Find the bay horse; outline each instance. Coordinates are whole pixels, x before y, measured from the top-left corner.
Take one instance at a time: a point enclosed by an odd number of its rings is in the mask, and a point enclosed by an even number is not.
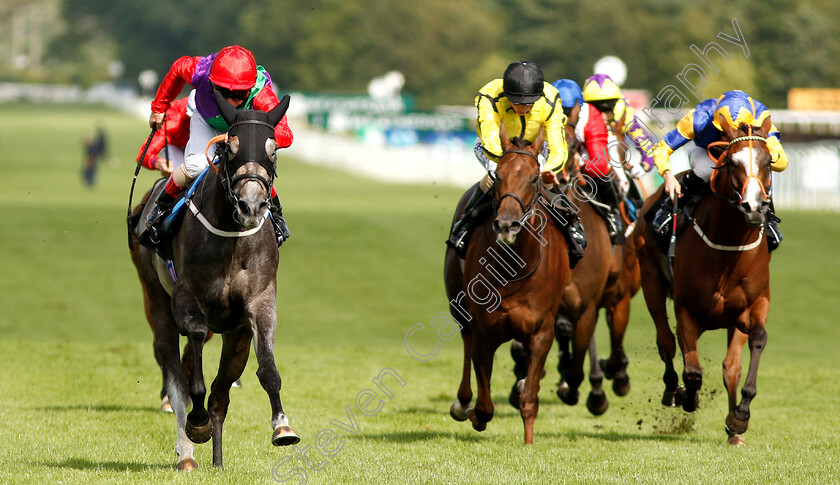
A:
[[[667,260],[657,246],[653,231],[642,216],[634,235],[642,274],[642,286],[646,304],[656,326],[659,354],[665,365],[663,404],[667,406],[682,406],[685,411],[694,411],[698,404],[703,375],[697,351],[697,340],[704,331],[725,328],[728,333],[728,349],[723,364],[723,379],[728,394],[729,412],[725,422],[729,443],[736,446],[744,443],[742,434],[747,431],[750,415],[749,407],[756,394],[758,364],[767,340],[765,326],[770,305],[769,274],[770,255],[764,235],[764,228],[769,199],[771,157],[764,142],[772,125],[769,116],[756,132],[749,126],[732,127],[722,120],[721,125],[725,141],[713,143],[726,147],[718,158],[710,185],[711,191],[703,196],[689,215],[685,230],[676,241],[671,279]],[[668,322],[666,299],[670,293],[673,299],[677,335],[684,362],[683,381],[685,388],[681,388],[673,363],[676,350],[675,339]],[[750,350],[749,370],[741,392],[742,400],[737,402],[737,389],[741,375],[741,350],[747,342]],[[663,194],[661,188],[644,203],[643,211],[648,211]]]
[[[516,138],[509,140],[503,129],[501,137],[504,152],[498,163],[492,194],[493,215],[478,225],[468,245],[463,263],[451,247],[447,249],[444,267],[444,280],[452,314],[460,323],[464,350],[462,377],[456,400],[450,408],[451,417],[459,421],[470,420],[475,431],[483,431],[495,413],[491,397],[490,384],[494,353],[503,342],[513,339],[523,341],[530,355],[519,407],[524,426],[524,443],[532,445],[534,422],[538,412],[538,392],[546,358],[553,341],[554,329],[553,320],[561,300],[561,291],[569,277],[569,260],[566,241],[562,232],[552,221],[547,209],[537,202],[546,195],[541,178],[538,158],[544,139],[543,132],[530,146]],[[478,395],[474,409],[470,406],[472,398],[470,364],[475,368]],[[474,187],[463,195],[456,210],[456,218],[464,209]]]
[[[232,108],[217,92],[216,103],[230,128],[223,138],[219,167],[208,171],[198,185],[188,206],[192,212],[186,214],[171,238],[171,252],[177,278],[169,292],[164,284],[169,281],[162,259],[146,246],[136,249],[137,266],[148,298],[148,310],[154,323],[155,351],[161,356],[166,391],[169,396],[176,420],[177,470],[192,470],[198,466],[193,456],[193,443],[203,443],[213,438],[213,465],[222,467],[222,430],[228,408],[230,386],[240,377],[246,365],[252,338],[258,364],[257,377],[268,395],[271,407],[272,443],[278,446],[296,444],[300,439],[290,426],[280,400],[281,379],[274,358],[274,338],[277,321],[276,292],[278,252],[271,224],[262,224],[268,216],[269,198],[275,170],[277,144],[273,137],[274,127],[288,109],[288,95],[271,112]],[[202,359],[203,344],[209,332],[220,334],[223,340],[218,372],[212,384],[206,409]],[[179,357],[179,335],[185,335],[191,348],[192,374],[186,376]],[[188,398],[192,403],[191,413],[186,413]],[[141,212],[140,222],[145,219],[148,207]],[[163,187],[159,183],[151,197]]]
[[[577,145],[573,129],[567,126],[566,140],[570,148],[570,156],[562,174],[569,181],[563,193],[575,204],[587,237],[587,246],[579,263],[572,269],[569,281],[563,291],[563,298],[555,322],[555,335],[559,350],[558,372],[562,375],[555,394],[565,403],[574,406],[578,401],[578,389],[584,378],[584,359],[588,351],[590,358],[589,380],[592,387],[587,400],[587,409],[594,415],[602,415],[608,408],[609,402],[602,388],[603,378],[613,379],[613,389],[617,396],[625,396],[630,391],[630,381],[626,371],[629,361],[623,349],[623,340],[629,318],[630,301],[640,287],[640,272],[631,241],[621,245],[612,245],[605,220],[596,212],[594,196],[598,188],[606,189],[605,184],[596,185],[590,177],[581,175],[579,154],[572,148]],[[605,309],[611,340],[611,356],[607,359],[598,359],[594,333],[600,309]],[[515,363],[514,371],[517,381],[512,388],[509,400],[514,407],[518,405],[519,380],[523,379],[527,354],[521,342],[513,341],[510,351]]]

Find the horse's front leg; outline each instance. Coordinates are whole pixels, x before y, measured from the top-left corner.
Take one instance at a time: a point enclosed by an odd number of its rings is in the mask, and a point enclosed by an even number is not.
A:
[[[769,309],[769,301],[765,298],[752,311],[752,327],[749,334],[748,340],[750,351],[750,361],[748,373],[741,392],[742,400],[730,413],[726,420],[726,427],[730,444],[737,445],[743,444],[743,439],[739,436],[747,431],[750,417],[749,407],[757,392],[757,375],[760,358],[767,341],[767,335],[765,327],[766,316]]]
[[[230,400],[229,393],[232,385],[241,375],[248,361],[251,338],[250,328],[243,326],[234,332],[222,335],[223,343],[219,365],[218,373],[211,386],[211,392],[208,399],[208,408],[212,425],[213,451],[213,465],[221,468],[223,464],[222,446],[223,442],[223,427]]]
[[[741,352],[748,339],[747,335],[733,327],[728,329],[729,344],[725,359],[723,363],[723,378],[728,396],[728,405],[729,413],[727,419],[727,423],[734,418],[734,411],[737,404],[737,391],[741,376]],[[730,443],[735,444],[742,444],[743,441],[739,433],[732,432],[727,425],[727,429],[730,436]]]
[[[300,441],[300,437],[289,425],[288,419],[283,410],[280,397],[280,393],[282,382],[274,357],[274,345],[276,324],[277,320],[276,305],[274,294],[275,290],[273,286],[266,291],[264,297],[257,300],[248,308],[253,317],[251,322],[254,348],[258,364],[257,376],[270,401],[272,417],[271,422],[273,430],[272,443],[276,446],[294,445]]]
[[[613,390],[617,396],[626,396],[630,390],[630,379],[626,372],[629,361],[623,349],[623,341],[629,319],[631,296],[628,292],[606,309],[606,318],[610,330],[611,352],[609,359],[603,359],[598,362],[607,379],[613,379]]]
[[[467,412],[470,407],[472,397],[471,380],[472,352],[472,333],[468,322],[459,322],[462,326],[460,333],[462,338],[463,348],[463,354],[462,375],[457,394],[457,399],[450,407],[450,416],[457,421],[465,421],[467,418]]]
[[[475,407],[467,412],[468,417],[472,423],[474,430],[481,431],[486,430],[486,423],[490,421],[494,414],[494,406],[491,395],[490,382],[493,366],[493,357],[500,343],[496,339],[488,338],[483,332],[479,331],[472,335],[472,355],[477,385],[477,398]]]
[[[559,388],[557,393],[563,402],[569,405],[577,404],[579,397],[579,388],[584,378],[583,364],[594,332],[594,327],[598,309],[594,302],[590,302],[575,324],[573,333],[571,363],[565,377],[568,387],[563,394]],[[597,388],[593,388],[593,393],[599,392],[603,401],[596,406],[603,406],[606,399],[598,381]],[[598,396],[590,395],[587,406],[592,410],[592,399],[599,400]]]
[[[678,322],[677,327],[677,335],[684,361],[683,380],[685,387],[685,394],[682,404],[684,411],[689,412],[695,411],[699,402],[699,392],[702,386],[702,368],[700,364],[697,348],[697,343],[702,331],[701,323],[683,307],[675,304],[675,311]]]
[[[180,329],[186,334],[190,349],[188,356],[190,360],[191,371],[188,376],[190,397],[192,401],[192,409],[187,417],[186,432],[191,441],[195,443],[206,443],[211,437],[212,424],[205,406],[206,389],[203,377],[203,346],[208,334],[208,328],[206,316],[198,304],[192,292],[184,287],[176,287],[173,297],[174,301],[174,313]]]
[[[654,243],[646,243],[645,247],[639,249],[639,259],[643,294],[647,308],[654,322],[656,329],[656,339],[659,355],[665,366],[663,377],[665,388],[662,399],[662,404],[668,407],[681,406],[684,390],[679,387],[679,377],[675,370],[673,361],[676,353],[676,340],[669,324],[666,304],[669,286],[657,263],[657,258],[661,257],[655,247],[649,247]]]
[[[574,324],[564,315],[558,312],[554,325],[554,335],[558,345],[558,364],[557,368],[560,376],[556,391],[557,396],[562,399],[569,391],[569,386],[566,377],[572,365],[571,356],[571,341],[574,328]]]
[[[520,411],[524,425],[524,444],[533,444],[533,429],[539,406],[538,394],[540,387],[540,380],[543,372],[546,359],[554,339],[554,330],[551,316],[547,316],[544,320],[538,331],[531,336],[528,347],[530,352],[527,373],[522,391],[520,395]]]

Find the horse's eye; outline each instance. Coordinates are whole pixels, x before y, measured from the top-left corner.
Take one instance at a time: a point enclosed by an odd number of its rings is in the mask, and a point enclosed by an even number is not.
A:
[[[531,184],[536,184],[540,178],[540,175],[538,174],[531,180]]]

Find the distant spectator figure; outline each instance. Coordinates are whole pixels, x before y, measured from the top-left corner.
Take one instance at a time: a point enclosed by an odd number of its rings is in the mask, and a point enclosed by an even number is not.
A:
[[[107,148],[106,134],[102,126],[98,127],[92,140],[86,137],[82,141],[84,153],[83,174],[83,180],[88,187],[92,187],[95,182],[96,168],[100,158],[104,156]]]

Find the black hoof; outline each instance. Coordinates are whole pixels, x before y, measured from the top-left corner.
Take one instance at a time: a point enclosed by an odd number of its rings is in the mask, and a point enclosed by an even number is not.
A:
[[[587,401],[587,408],[589,412],[596,416],[600,416],[606,412],[609,406],[609,402],[605,394],[601,391],[600,393],[590,392]]]
[[[192,423],[188,417],[185,429],[188,438],[194,443],[199,444],[207,442],[211,438],[212,432],[212,424],[208,417],[206,424],[197,426]]]
[[[613,381],[612,388],[614,392],[617,396],[626,396],[629,392],[631,388],[629,376],[623,375],[625,376],[617,376]]]
[[[684,412],[694,412],[697,408],[699,404],[699,394],[695,391],[690,392],[686,390],[683,400],[682,405]]]
[[[574,405],[578,403],[579,397],[579,393],[577,390],[573,391],[569,388],[568,384],[564,382],[557,388],[556,393],[558,397],[567,405]]]
[[[299,435],[291,428],[287,426],[281,426],[276,428],[272,437],[272,444],[275,446],[288,446],[297,444],[300,440]]]
[[[516,409],[520,409],[520,398],[519,400],[520,393],[518,389],[518,382],[513,384],[513,386],[509,395],[508,402],[509,400],[510,405]]]
[[[682,405],[685,390],[683,387],[679,387],[673,391],[667,391],[667,390],[663,393],[662,402],[663,406],[668,407],[677,407]]]

